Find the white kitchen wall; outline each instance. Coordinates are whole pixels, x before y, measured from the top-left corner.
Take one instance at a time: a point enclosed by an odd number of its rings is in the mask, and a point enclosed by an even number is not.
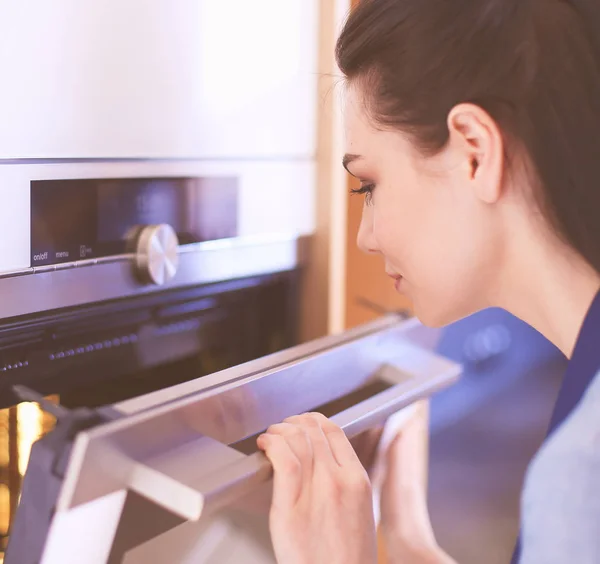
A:
[[[190,157],[204,159],[311,159],[315,154],[315,141],[318,27],[318,0],[0,0],[0,158]]]

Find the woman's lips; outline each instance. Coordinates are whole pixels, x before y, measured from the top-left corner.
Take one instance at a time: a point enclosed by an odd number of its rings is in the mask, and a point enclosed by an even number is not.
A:
[[[394,284],[396,291],[400,291],[400,289],[403,278],[402,276],[394,273],[386,273],[394,280]]]
[[[396,278],[394,286],[395,286],[395,289],[397,292],[401,292],[403,277],[399,276],[401,277]]]

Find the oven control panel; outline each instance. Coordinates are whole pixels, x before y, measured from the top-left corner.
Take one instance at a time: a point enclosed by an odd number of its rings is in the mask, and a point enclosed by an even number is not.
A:
[[[237,281],[298,269],[303,255],[299,250],[300,238],[314,233],[314,161],[201,161],[190,159],[134,159],[0,161],[0,291],[11,299],[0,301],[0,320],[47,312],[179,289],[206,286],[227,281]]]
[[[177,246],[237,237],[237,222],[237,179],[224,177],[205,178],[157,178],[70,179],[37,180],[31,182],[31,268],[49,265],[68,265],[83,261],[95,262],[99,259],[109,259],[135,252],[139,272],[149,281],[159,283],[173,276],[176,266]]]

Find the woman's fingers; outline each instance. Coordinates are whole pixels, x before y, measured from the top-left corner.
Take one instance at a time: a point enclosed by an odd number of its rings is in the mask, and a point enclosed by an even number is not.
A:
[[[269,427],[266,433],[269,435],[278,435],[283,437],[294,454],[300,463],[303,475],[307,472],[311,472],[313,463],[313,454],[311,441],[307,433],[302,426],[291,424],[287,422],[283,422]]]
[[[285,420],[285,422],[303,429],[310,440],[315,460],[320,463],[324,463],[330,465],[336,465],[337,461],[332,451],[327,437],[322,426],[322,419],[326,418],[320,414],[310,413],[291,417]]]
[[[372,493],[368,477],[344,433],[322,415],[312,413],[289,418],[284,423],[272,426],[258,440],[259,447],[263,449],[274,467],[273,499],[269,519],[271,535],[276,556],[278,562],[332,562],[332,558],[337,562],[375,563],[376,550],[374,518],[372,508]]]
[[[316,468],[329,468],[328,472],[344,469],[343,476],[344,483],[354,483],[361,485],[368,482],[366,472],[353,447],[341,428],[319,413],[309,413],[291,417],[282,423],[271,426],[264,435],[260,436],[257,443],[271,461],[275,472],[275,495],[284,496],[273,500],[273,503],[296,504],[301,494],[305,483],[310,485]],[[276,494],[283,490],[285,494]]]
[[[344,467],[344,466],[361,464],[359,459],[354,449],[342,429],[320,413],[308,413],[303,415],[291,417],[286,419],[286,423],[299,427],[305,430],[311,442],[315,458],[321,462],[334,463],[339,466]]]
[[[273,466],[274,472],[274,482],[273,499],[272,503],[274,508],[287,508],[296,504],[302,492],[303,484],[303,479],[302,464],[290,447],[284,436],[277,434],[269,434],[267,433],[260,436],[257,440],[257,445],[265,454]]]
[[[342,429],[331,421],[321,414],[310,414],[318,421],[324,434],[327,439],[332,453],[339,465],[343,467],[345,466],[361,464],[356,452]]]

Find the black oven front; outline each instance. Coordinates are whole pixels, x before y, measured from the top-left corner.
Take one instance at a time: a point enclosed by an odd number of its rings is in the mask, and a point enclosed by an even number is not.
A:
[[[297,316],[299,268],[286,271],[162,291],[22,316],[4,320],[0,328],[0,554],[7,543],[10,527],[17,505],[31,444],[53,428],[53,418],[33,403],[20,403],[13,390],[15,384],[23,385],[67,407],[106,405],[158,390],[258,358],[297,344]]]

